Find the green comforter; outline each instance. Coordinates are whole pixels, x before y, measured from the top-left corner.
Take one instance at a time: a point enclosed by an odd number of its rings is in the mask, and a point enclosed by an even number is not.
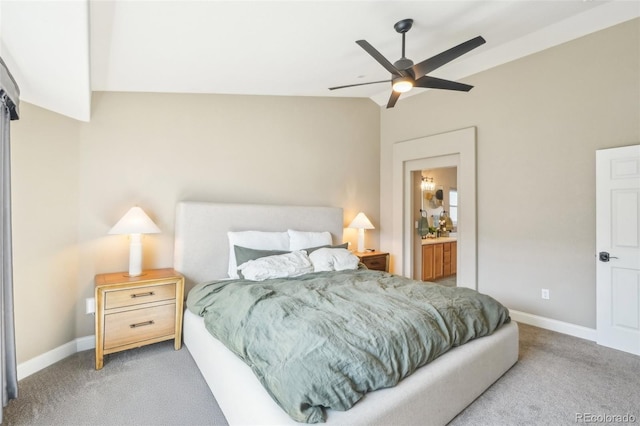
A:
[[[323,407],[346,411],[370,391],[395,385],[418,368],[452,348],[475,338],[490,334],[502,324],[509,321],[509,311],[491,297],[466,288],[451,288],[423,283],[382,272],[366,270],[350,271],[312,273],[300,277],[262,281],[228,280],[204,283],[192,288],[187,299],[187,306],[193,312],[204,317],[207,330],[249,365],[274,400],[296,421],[312,423],[325,421]]]

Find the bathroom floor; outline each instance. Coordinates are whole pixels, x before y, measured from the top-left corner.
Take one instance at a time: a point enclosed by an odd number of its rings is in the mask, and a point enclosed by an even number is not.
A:
[[[435,280],[434,281],[435,283],[446,286],[451,287],[455,287],[457,286],[456,275],[452,275],[441,279]]]

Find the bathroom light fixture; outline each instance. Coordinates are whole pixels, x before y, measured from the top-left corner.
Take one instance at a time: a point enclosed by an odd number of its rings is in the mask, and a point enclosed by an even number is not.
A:
[[[365,252],[364,243],[364,235],[365,229],[375,229],[375,228],[370,221],[363,212],[359,212],[356,216],[352,221],[348,227],[358,229],[358,252]]]
[[[141,208],[136,206],[131,208],[110,230],[108,234],[128,234],[130,239],[130,248],[129,271],[128,275],[133,277],[142,275],[142,241],[141,243],[142,234],[159,233],[161,232],[157,226],[146,214]]]
[[[435,189],[435,183],[433,182],[433,178],[423,176],[422,178],[421,185],[421,190],[424,191],[429,191],[433,192]]]

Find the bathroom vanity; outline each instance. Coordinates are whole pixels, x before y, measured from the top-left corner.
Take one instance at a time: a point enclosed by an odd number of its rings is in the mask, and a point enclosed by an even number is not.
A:
[[[435,280],[456,274],[457,266],[457,243],[456,238],[448,237],[441,237],[437,238],[428,238],[422,240],[422,281],[431,281]]]

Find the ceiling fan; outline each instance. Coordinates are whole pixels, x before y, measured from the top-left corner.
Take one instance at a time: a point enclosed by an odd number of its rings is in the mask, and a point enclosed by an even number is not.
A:
[[[387,108],[393,108],[401,95],[415,87],[451,90],[467,92],[474,86],[428,76],[427,74],[466,53],[487,42],[483,37],[478,36],[414,65],[413,61],[405,57],[405,35],[412,27],[414,19],[404,19],[394,24],[394,29],[402,35],[402,57],[393,64],[365,40],[355,41],[379,63],[391,73],[391,80],[385,80],[332,87],[328,90],[333,90],[364,85],[388,82],[392,82],[392,92],[387,104]]]

